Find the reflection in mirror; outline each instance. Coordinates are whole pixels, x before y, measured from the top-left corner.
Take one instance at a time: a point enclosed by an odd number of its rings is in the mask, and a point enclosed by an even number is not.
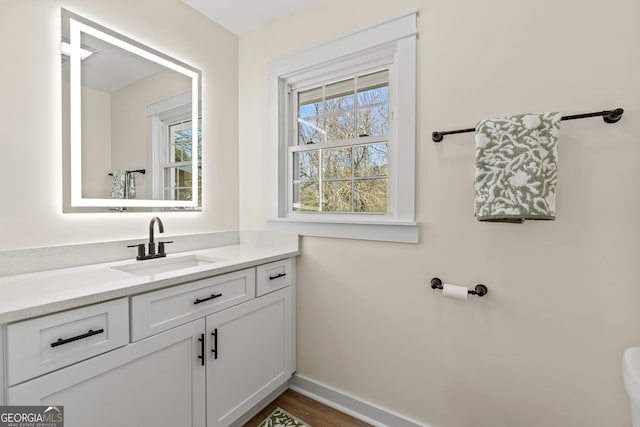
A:
[[[62,8],[62,45],[63,139],[69,148],[69,173],[65,191],[65,211],[72,212],[138,211],[157,210],[199,210],[201,204],[202,138],[199,93],[200,71]]]

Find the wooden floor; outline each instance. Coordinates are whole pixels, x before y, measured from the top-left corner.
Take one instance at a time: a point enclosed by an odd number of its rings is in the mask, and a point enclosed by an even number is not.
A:
[[[282,409],[314,427],[327,427],[331,426],[340,427],[372,427],[368,424],[300,394],[289,389],[287,390],[247,423],[243,427],[256,427],[278,407]]]

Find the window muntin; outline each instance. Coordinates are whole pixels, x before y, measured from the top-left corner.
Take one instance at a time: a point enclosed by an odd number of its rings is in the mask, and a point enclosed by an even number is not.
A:
[[[290,189],[292,193],[290,211],[296,212],[351,213],[386,213],[388,209],[389,119],[389,70],[385,69],[294,92],[297,103],[297,147],[290,147],[289,156],[290,168],[292,172]]]

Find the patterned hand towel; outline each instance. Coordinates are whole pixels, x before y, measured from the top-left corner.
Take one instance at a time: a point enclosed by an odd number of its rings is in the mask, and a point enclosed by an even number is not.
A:
[[[559,112],[548,113],[515,115],[503,118],[480,121],[476,128],[475,216],[481,221],[522,222],[529,219],[542,220],[555,220],[555,199],[557,175],[557,142],[561,117]]]
[[[123,199],[126,197],[127,177],[127,172],[121,169],[117,169],[113,171],[112,189],[111,187],[110,198],[113,199]]]
[[[125,193],[127,199],[131,199],[135,198],[136,194],[135,177],[135,173],[133,172],[127,171],[126,173],[126,177],[125,181],[126,185]]]

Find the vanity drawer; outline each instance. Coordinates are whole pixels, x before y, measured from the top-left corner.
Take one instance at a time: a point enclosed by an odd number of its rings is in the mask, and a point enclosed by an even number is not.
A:
[[[129,342],[129,327],[128,302],[126,298],[115,300],[15,323],[7,326],[7,349],[8,383],[12,385],[125,345]]]
[[[293,259],[287,259],[258,266],[257,269],[257,273],[256,296],[260,296],[285,287],[290,286],[293,282],[295,272],[294,271]]]
[[[255,297],[255,269],[251,268],[236,272],[213,277],[135,296],[131,298],[131,328],[132,342],[155,334],[251,299]]]

